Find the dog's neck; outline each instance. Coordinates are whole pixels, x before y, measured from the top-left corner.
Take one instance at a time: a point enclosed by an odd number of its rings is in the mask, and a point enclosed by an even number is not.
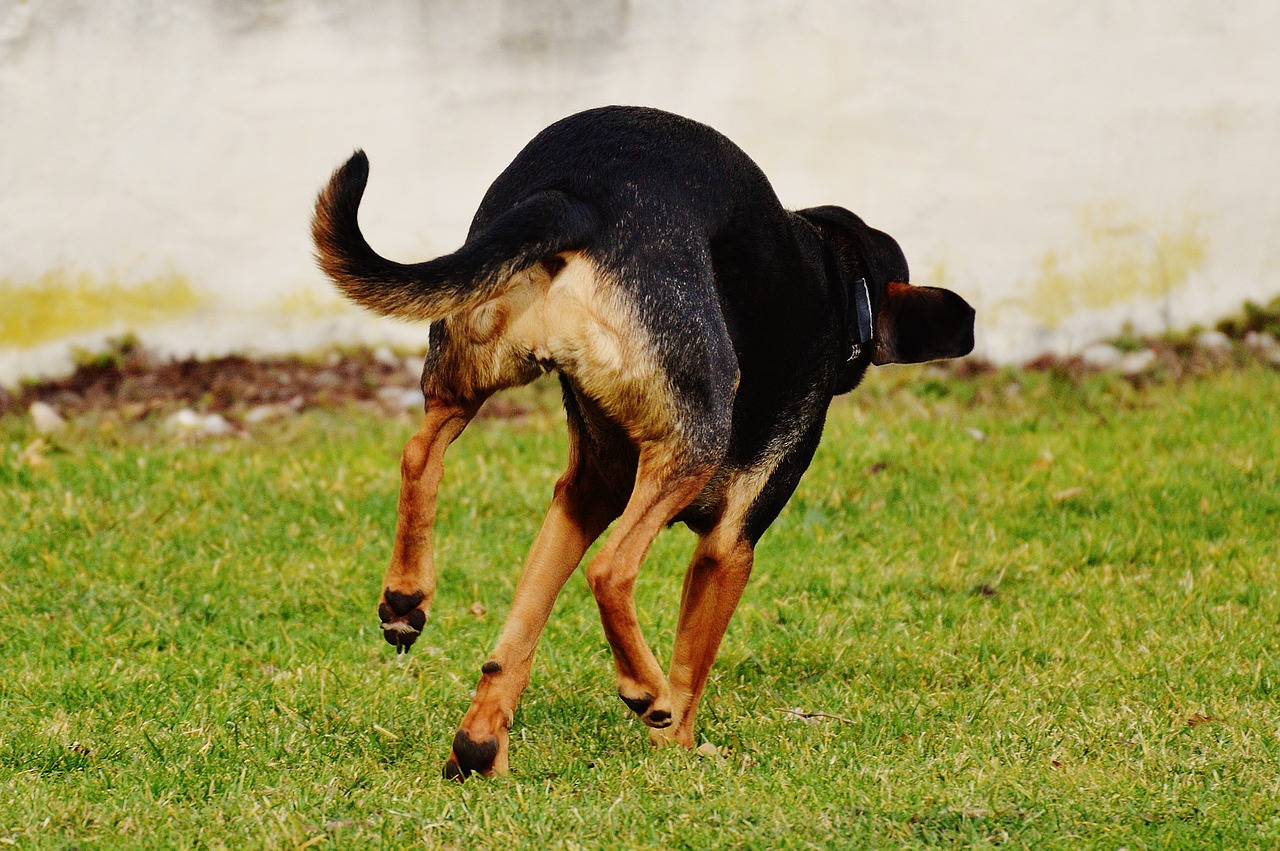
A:
[[[798,218],[805,223],[804,232],[812,236],[821,252],[838,354],[836,394],[847,392],[857,386],[870,363],[876,333],[875,318],[887,284],[883,273],[897,271],[885,267],[884,259],[875,253],[877,246],[870,234],[878,234],[865,226],[856,216],[840,208],[814,208],[797,212]]]

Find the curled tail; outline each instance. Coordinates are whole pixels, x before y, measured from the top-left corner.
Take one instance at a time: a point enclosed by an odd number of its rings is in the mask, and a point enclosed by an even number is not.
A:
[[[317,200],[311,228],[320,267],[349,299],[377,313],[406,319],[435,320],[481,303],[494,295],[511,276],[560,251],[581,247],[597,227],[597,219],[591,209],[560,191],[544,190],[533,194],[495,218],[455,252],[423,263],[401,264],[382,257],[371,248],[359,229],[357,211],[368,180],[369,161],[363,151],[358,151],[335,172]]]

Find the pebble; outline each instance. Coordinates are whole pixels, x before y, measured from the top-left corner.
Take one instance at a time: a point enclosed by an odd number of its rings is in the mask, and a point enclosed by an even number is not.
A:
[[[66,426],[66,421],[53,406],[41,401],[35,401],[30,405],[29,414],[34,428],[38,434],[45,435],[51,434],[62,429]]]
[[[1118,368],[1124,357],[1123,353],[1117,348],[1109,343],[1099,342],[1086,347],[1081,353],[1081,359],[1088,367],[1105,370]]]
[[[1268,354],[1280,351],[1280,342],[1272,335],[1266,332],[1250,331],[1245,336],[1243,340],[1246,347]]]
[[[198,438],[224,436],[235,431],[230,423],[221,415],[216,413],[207,415],[202,415],[188,408],[184,408],[169,417],[165,424],[167,429],[178,437]]]
[[[1231,349],[1231,339],[1225,334],[1216,330],[1207,330],[1198,335],[1196,339],[1196,345],[1202,349],[1217,351],[1223,351]]]
[[[1143,349],[1125,354],[1121,359],[1117,367],[1122,374],[1129,377],[1133,377],[1143,374],[1156,362],[1157,356],[1155,352],[1150,349]]]
[[[304,399],[299,394],[286,402],[261,404],[250,409],[245,413],[243,420],[246,425],[255,425],[260,423],[283,418],[295,414],[303,407]]]
[[[413,410],[422,411],[424,404],[424,396],[420,388],[386,387],[378,391],[377,396],[382,403],[390,407],[403,410]]]

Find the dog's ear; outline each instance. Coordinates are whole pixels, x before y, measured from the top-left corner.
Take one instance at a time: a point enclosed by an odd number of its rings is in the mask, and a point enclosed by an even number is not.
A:
[[[965,356],[973,350],[975,310],[960,296],[946,289],[911,285],[892,280],[877,311],[873,356],[873,362],[878,365],[890,363],[917,363],[932,360]]]

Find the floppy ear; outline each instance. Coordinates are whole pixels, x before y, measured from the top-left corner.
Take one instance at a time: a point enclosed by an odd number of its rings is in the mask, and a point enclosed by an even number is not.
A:
[[[963,298],[946,289],[911,285],[899,282],[889,282],[886,294],[877,311],[873,361],[877,365],[889,363],[913,363],[963,356],[972,351],[974,344],[974,310]]]

